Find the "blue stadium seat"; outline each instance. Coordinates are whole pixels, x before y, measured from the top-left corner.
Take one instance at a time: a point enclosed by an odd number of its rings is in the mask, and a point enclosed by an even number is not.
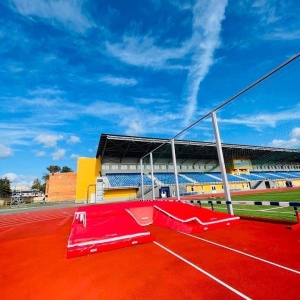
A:
[[[117,173],[107,173],[106,175],[111,186],[112,187],[137,187],[141,185],[141,174],[137,173],[130,173],[126,174],[122,173],[123,174]],[[143,177],[143,181],[144,185],[151,185],[151,181],[149,177],[144,174]]]

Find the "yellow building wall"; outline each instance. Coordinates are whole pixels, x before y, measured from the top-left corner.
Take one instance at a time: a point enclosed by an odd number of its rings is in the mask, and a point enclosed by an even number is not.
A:
[[[130,189],[119,189],[109,190],[105,190],[104,195],[104,200],[110,200],[115,199],[113,200],[124,199],[133,200],[137,198],[137,193],[136,189],[132,189],[134,188]]]
[[[89,185],[97,184],[96,183],[96,179],[99,175],[101,164],[100,158],[91,158],[79,157],[77,161],[77,171],[76,194],[76,201],[82,201],[89,200],[87,196],[90,197],[91,193],[94,193],[95,189],[94,185],[89,187]],[[89,196],[88,195],[88,189],[89,191]]]
[[[291,180],[293,185],[295,186],[295,185],[299,186],[300,184],[300,180],[296,180],[292,179],[293,180],[289,179]]]

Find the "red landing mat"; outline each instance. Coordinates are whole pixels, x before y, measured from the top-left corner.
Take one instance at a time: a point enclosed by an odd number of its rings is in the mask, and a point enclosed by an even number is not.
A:
[[[116,249],[129,246],[153,241],[151,234],[138,224],[130,214],[129,214],[121,204],[122,210],[119,206],[103,205],[98,206],[80,208],[76,213],[72,226],[67,248],[67,258],[72,258],[104,251]]]
[[[224,213],[219,213],[203,208],[180,202],[168,201],[156,201],[144,202],[136,201],[134,202],[128,202],[85,206],[81,207],[76,211],[72,226],[67,248],[67,258],[71,258],[129,246],[153,241],[151,234],[143,227],[151,224],[172,229],[183,232],[192,233],[201,232],[206,230],[220,228],[235,224],[239,222],[239,217],[232,216]]]
[[[159,226],[168,228],[183,232],[190,233],[195,233],[213,229],[222,228],[230,225],[239,224],[239,219],[241,218],[224,213],[215,212],[205,208],[199,207],[194,206],[186,203],[177,202],[171,203],[163,202],[159,202],[154,205],[154,209],[153,224]]]

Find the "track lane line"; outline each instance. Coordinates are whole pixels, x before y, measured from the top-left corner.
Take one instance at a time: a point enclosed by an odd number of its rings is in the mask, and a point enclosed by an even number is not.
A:
[[[181,256],[171,250],[167,248],[161,244],[155,241],[153,243],[155,244],[163,249],[176,257],[189,265],[202,273],[209,277],[223,286],[230,290],[244,299],[250,300],[253,299],[249,297],[240,292],[227,284],[199,267]]]
[[[235,249],[227,246],[210,241],[187,233],[181,232],[180,233],[191,237],[208,243],[218,246],[231,251],[244,255],[249,257],[263,262],[269,264],[286,270],[300,275],[300,271],[295,270],[284,266],[258,257]]]

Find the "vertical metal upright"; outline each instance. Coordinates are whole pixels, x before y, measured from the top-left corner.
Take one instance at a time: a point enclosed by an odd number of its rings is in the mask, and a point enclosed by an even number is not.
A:
[[[174,170],[175,184],[177,200],[180,200],[179,185],[178,180],[177,163],[176,159],[175,144],[174,139],[171,139],[171,144],[172,154]]]
[[[144,200],[144,182],[143,178],[144,180],[143,175],[143,161],[141,158],[140,162],[140,166],[141,178],[141,186],[142,200]]]
[[[222,149],[220,137],[218,125],[216,115],[214,111],[212,111],[211,114],[213,125],[217,149],[219,162],[220,167],[222,176],[223,185],[225,196],[227,202],[227,210],[229,214],[233,215],[233,207],[232,207],[230,191],[226,173],[226,171],[224,159]]]
[[[152,199],[155,200],[155,196],[154,183],[154,175],[153,160],[153,155],[151,151],[150,154],[150,158],[151,170],[151,174],[152,190]]]

